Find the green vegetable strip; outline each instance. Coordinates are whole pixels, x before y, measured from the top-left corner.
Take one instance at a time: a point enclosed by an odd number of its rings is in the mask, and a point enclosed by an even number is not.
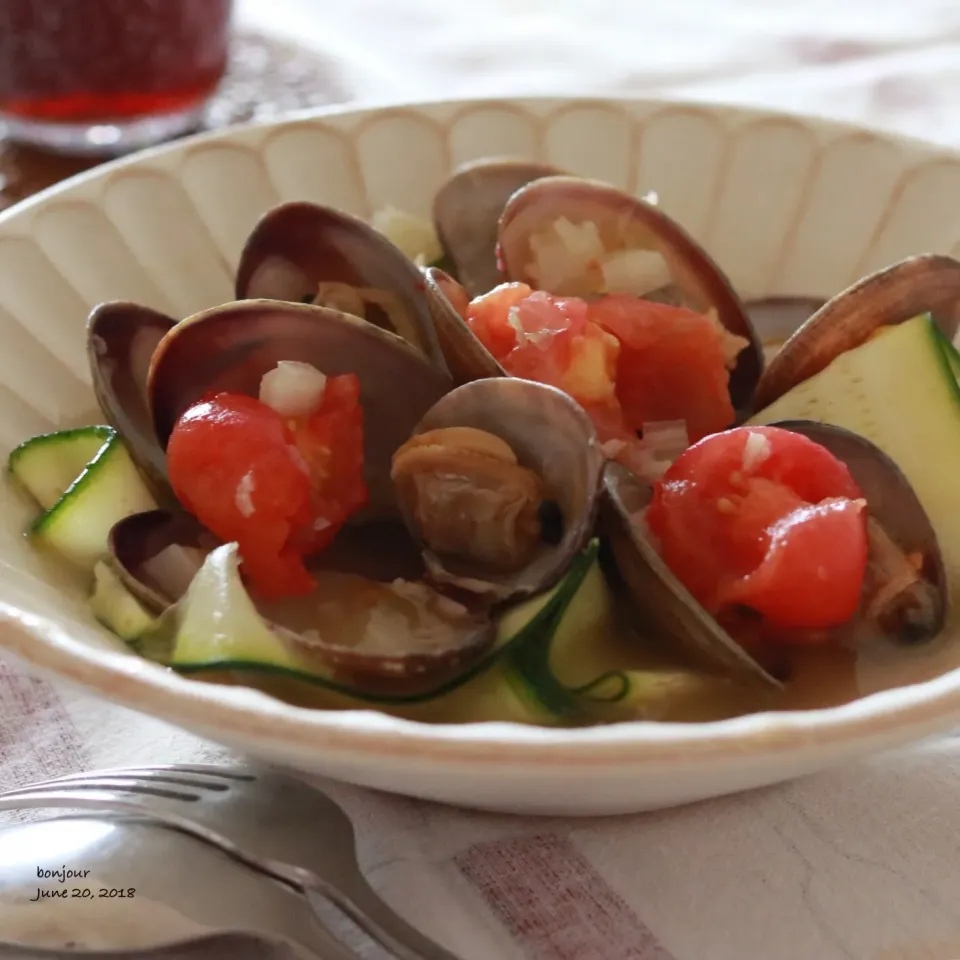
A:
[[[574,560],[564,579],[553,591],[551,598],[523,628],[491,649],[463,672],[426,691],[405,694],[371,693],[335,680],[332,675],[303,671],[263,662],[225,658],[203,662],[171,662],[172,644],[171,632],[175,630],[175,608],[171,608],[170,616],[165,616],[159,629],[141,640],[136,647],[142,655],[168,666],[186,675],[230,671],[287,677],[301,681],[368,703],[391,704],[408,704],[425,702],[450,693],[488,669],[502,657],[528,646],[549,650],[550,641],[567,607],[581,585],[597,555],[599,544],[594,540]],[[559,696],[555,703],[562,706]]]

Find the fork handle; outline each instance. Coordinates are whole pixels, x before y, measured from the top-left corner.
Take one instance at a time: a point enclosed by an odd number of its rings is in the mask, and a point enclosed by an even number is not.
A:
[[[338,887],[326,886],[303,886],[304,894],[316,913],[322,918],[321,906],[331,903],[339,909],[373,940],[400,960],[462,960],[412,926],[393,910],[372,888],[357,870],[348,878],[338,878]]]

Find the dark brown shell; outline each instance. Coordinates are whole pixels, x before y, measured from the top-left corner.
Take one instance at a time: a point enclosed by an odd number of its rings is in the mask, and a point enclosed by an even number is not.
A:
[[[693,597],[662,560],[641,517],[652,497],[653,488],[613,461],[606,466],[601,521],[625,588],[644,626],[676,645],[691,661],[739,680],[779,685],[777,681],[733,639]],[[922,555],[925,587],[922,621],[905,618],[889,639],[903,643],[918,643],[940,634],[949,611],[950,595],[941,552],[934,528],[907,479],[892,460],[870,441],[843,428],[811,421],[784,421],[768,424],[806,436],[829,450],[848,466],[868,505],[870,522],[876,522],[903,553]]]
[[[562,216],[576,223],[595,222],[608,249],[613,249],[622,244],[631,249],[645,249],[658,252],[665,261],[684,304],[703,313],[714,308],[720,323],[731,333],[746,339],[750,345],[740,353],[735,369],[731,371],[729,388],[734,407],[741,416],[748,412],[763,363],[761,342],[730,282],[715,262],[681,226],[656,206],[601,182],[573,177],[552,177],[536,180],[515,193],[506,205],[500,221],[499,246],[504,275],[510,280],[530,282],[524,266],[530,261],[530,237],[545,225]]]
[[[417,637],[396,634],[398,653],[371,653],[318,636],[305,637],[310,622],[310,597],[269,603],[257,601],[258,610],[272,628],[365,689],[386,691],[413,682],[432,684],[457,673],[492,644],[495,629],[492,620],[476,613],[463,617],[463,629],[455,633],[453,647],[425,650]],[[168,546],[198,549],[203,556],[222,544],[188,514],[157,510],[128,517],[115,525],[110,534],[108,562],[129,591],[157,615],[179,601],[185,591],[183,584],[173,584],[151,572],[151,562]],[[310,564],[313,570],[332,570],[389,584],[399,577],[407,579],[422,573],[419,557],[406,529],[398,523],[343,528],[332,546]]]
[[[562,175],[562,171],[548,164],[504,158],[486,158],[459,166],[434,196],[433,217],[436,231],[447,258],[452,262],[459,281],[472,297],[487,292],[500,282],[496,251],[499,218],[508,200],[518,189],[539,178]]]
[[[641,627],[649,630],[664,642],[676,645],[684,656],[694,664],[743,682],[777,688],[782,685],[742,648],[693,597],[663,561],[638,517],[650,504],[653,489],[616,461],[606,464],[601,512],[601,527],[606,537],[633,609],[639,618]]]
[[[389,240],[362,220],[333,209],[306,202],[292,202],[277,206],[263,215],[248,238],[241,255],[236,282],[236,299],[274,299],[299,303],[311,302],[321,282],[338,282],[357,288],[368,288],[392,294],[400,307],[398,322],[394,323],[385,311],[378,307],[368,306],[364,313],[364,319],[405,339],[442,370],[447,370],[424,295],[423,277],[412,262]]]
[[[458,384],[489,377],[504,377],[507,373],[469,328],[463,317],[454,305],[454,299],[461,301],[466,294],[453,278],[437,267],[424,268],[424,274],[428,300],[441,347],[454,380]]]
[[[128,590],[150,610],[158,614],[181,598],[182,584],[174,584],[169,579],[152,577],[146,566],[165,549],[172,546],[198,550],[205,554],[220,545],[220,541],[200,524],[192,515],[183,511],[154,510],[129,516],[117,522],[110,531],[108,543],[108,560]]]
[[[936,531],[912,486],[895,462],[877,446],[865,438],[841,427],[814,421],[792,420],[774,422],[770,424],[805,436],[827,449],[847,466],[867,501],[870,515],[903,553],[923,557],[923,575],[930,587],[928,604],[922,622],[912,621],[903,623],[891,639],[910,644],[927,641],[940,634],[947,620],[951,603],[949,583]]]
[[[364,415],[365,469],[371,504],[364,517],[393,513],[395,497],[389,478],[392,453],[405,441],[425,412],[453,386],[450,377],[404,340],[358,318],[325,308],[266,300],[221,305],[184,320],[161,341],[155,353],[148,378],[148,394],[156,435],[164,448],[179,415],[211,391],[231,391],[258,397],[261,377],[283,359],[309,363],[328,375],[355,373],[359,378]]]
[[[441,398],[426,414],[414,430],[415,435],[446,427],[471,427],[498,436],[510,446],[521,466],[529,468],[542,479],[548,498],[558,505],[563,518],[563,533],[559,543],[544,543],[520,572],[501,574],[478,570],[465,561],[447,557],[436,557],[425,549],[426,566],[437,585],[475,592],[494,603],[531,595],[556,584],[593,533],[598,508],[599,490],[604,461],[592,422],[580,406],[565,393],[553,387],[517,378],[473,380]],[[419,535],[409,506],[401,499],[401,510],[415,538]]]
[[[165,454],[156,439],[147,400],[146,386],[151,357],[157,345],[176,323],[172,318],[146,307],[127,301],[112,301],[98,304],[90,313],[87,323],[87,350],[94,392],[107,420],[121,433],[138,465],[158,495],[167,490]]]
[[[865,278],[831,299],[803,324],[786,342],[764,371],[756,388],[755,409],[761,410],[796,386],[822,370],[837,356],[864,343],[879,327],[898,324],[928,311],[944,332],[952,338],[960,321],[960,262],[950,257],[934,254],[925,254],[906,259]]]

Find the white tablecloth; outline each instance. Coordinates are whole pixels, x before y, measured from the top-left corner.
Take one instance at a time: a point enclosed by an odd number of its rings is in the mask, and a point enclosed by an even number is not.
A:
[[[960,952],[960,739],[944,738],[906,751],[782,787],[668,812],[598,821],[531,820],[473,814],[335,785],[330,789],[355,818],[368,877],[399,910],[469,960],[958,960]],[[345,86],[361,102],[521,93],[650,94],[760,104],[859,120],[947,142],[960,142],[960,5],[954,0],[922,0],[887,7],[865,0],[675,0],[661,4],[629,0],[239,0],[241,20],[311,45],[335,58]],[[99,766],[218,759],[224,752],[164,725],[0,666],[0,786]]]

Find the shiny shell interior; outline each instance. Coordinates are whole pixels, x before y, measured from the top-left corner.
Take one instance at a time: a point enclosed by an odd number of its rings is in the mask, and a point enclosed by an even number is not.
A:
[[[488,377],[503,377],[507,375],[504,369],[469,328],[465,320],[466,309],[469,302],[467,293],[456,281],[439,268],[429,267],[424,269],[424,279],[428,300],[441,347],[454,380],[459,384]]]
[[[520,188],[536,179],[563,174],[559,169],[546,164],[503,158],[474,161],[459,167],[441,187],[435,196],[433,208],[434,225],[447,258],[451,261],[459,280],[472,297],[489,291],[501,281],[496,252],[499,219],[510,196]]]
[[[611,461],[605,468],[602,526],[634,614],[652,634],[677,647],[694,664],[745,682],[779,688],[782,684],[746,652],[694,598],[663,561],[652,542],[642,516],[651,501],[653,489],[620,464]]]
[[[414,579],[423,570],[406,529],[397,524],[374,523],[363,527],[346,527],[332,546],[310,564],[320,583],[316,595],[271,602],[254,599],[259,613],[273,630],[327,666],[370,689],[390,689],[413,679],[429,682],[455,672],[492,643],[495,627],[489,618],[470,611]],[[186,512],[158,510],[131,516],[117,523],[111,531],[109,563],[129,591],[148,609],[159,615],[182,599],[207,555],[221,543]],[[406,629],[406,618],[415,610],[419,629]]]
[[[422,276],[409,259],[389,240],[365,222],[340,211],[306,202],[292,202],[275,207],[264,215],[246,241],[237,271],[236,292],[237,299],[270,299],[323,305],[356,315],[405,339],[442,370],[447,369],[424,294]]]
[[[543,483],[545,501],[559,508],[562,532],[555,542],[542,541],[524,567],[514,572],[498,572],[461,556],[439,555],[425,546],[424,559],[433,582],[477,594],[492,603],[535,593],[556,583],[593,533],[603,461],[593,425],[580,406],[559,389],[509,377],[473,381],[456,389],[437,402],[416,426],[413,438],[446,428],[465,427],[483,431],[507,443],[521,466],[533,472]],[[423,538],[410,492],[401,489],[399,498],[405,519],[416,537]],[[457,486],[469,481],[452,458],[443,469]],[[452,518],[466,522],[469,518]]]
[[[595,223],[606,251],[633,250],[650,252],[648,289],[630,291],[655,299],[678,300],[684,305],[703,313],[713,310],[726,331],[746,339],[750,345],[741,352],[730,376],[730,392],[734,407],[741,413],[749,409],[762,367],[762,346],[741,302],[724,274],[709,256],[684,229],[655,205],[600,182],[572,177],[553,177],[536,180],[515,193],[507,203],[500,220],[499,247],[504,275],[542,289],[541,279],[530,271],[535,259],[531,240],[562,217],[572,224]],[[578,285],[553,287],[549,292],[562,295],[587,296],[608,291]]]
[[[113,301],[100,304],[90,314],[87,325],[87,351],[95,395],[107,419],[124,436],[133,456],[156,491],[166,488],[166,468],[164,452],[157,444],[147,400],[146,385],[151,358],[157,345],[176,323],[173,319],[157,311],[127,301]]]
[[[933,639],[940,634],[946,621],[951,601],[942,552],[932,523],[908,480],[894,461],[875,445],[863,437],[839,427],[819,422],[795,420],[771,422],[771,426],[781,427],[803,435],[825,448],[845,464],[861,489],[868,504],[871,518],[905,555],[916,555],[923,558],[923,574],[929,588],[923,595],[923,610],[898,622],[892,638],[902,643],[917,643]]]
[[[232,391],[257,397],[262,377],[282,360],[297,360],[312,365],[327,375],[354,373],[359,378],[364,416],[365,472],[370,494],[370,508],[363,516],[394,514],[395,498],[389,478],[391,454],[405,441],[421,418],[453,385],[448,375],[426,360],[419,351],[400,338],[354,316],[321,307],[264,300],[233,303],[210,309],[185,320],[164,337],[154,354],[148,380],[148,395],[156,434],[164,447],[180,414],[211,391]]]
[[[835,357],[862,344],[879,327],[898,324],[928,311],[947,336],[953,337],[960,322],[960,262],[946,256],[929,254],[909,258],[871,275],[832,298],[806,321],[785,343],[763,372],[756,389],[755,409],[762,409],[797,385],[824,369]]]
[[[654,489],[615,462],[606,466],[604,484],[603,527],[625,589],[641,619],[658,634],[675,643],[694,662],[737,678],[774,684],[778,682],[726,632],[695,599],[661,559],[643,518]],[[949,605],[947,583],[941,552],[933,527],[908,481],[896,465],[869,440],[838,427],[810,421],[785,421],[769,424],[804,435],[827,449],[847,465],[863,493],[869,508],[869,524],[879,524],[881,531],[869,525],[872,550],[878,536],[886,534],[903,554],[923,557],[923,579],[915,596],[918,602],[902,609],[888,639],[904,643],[914,643],[936,637],[942,630]]]

